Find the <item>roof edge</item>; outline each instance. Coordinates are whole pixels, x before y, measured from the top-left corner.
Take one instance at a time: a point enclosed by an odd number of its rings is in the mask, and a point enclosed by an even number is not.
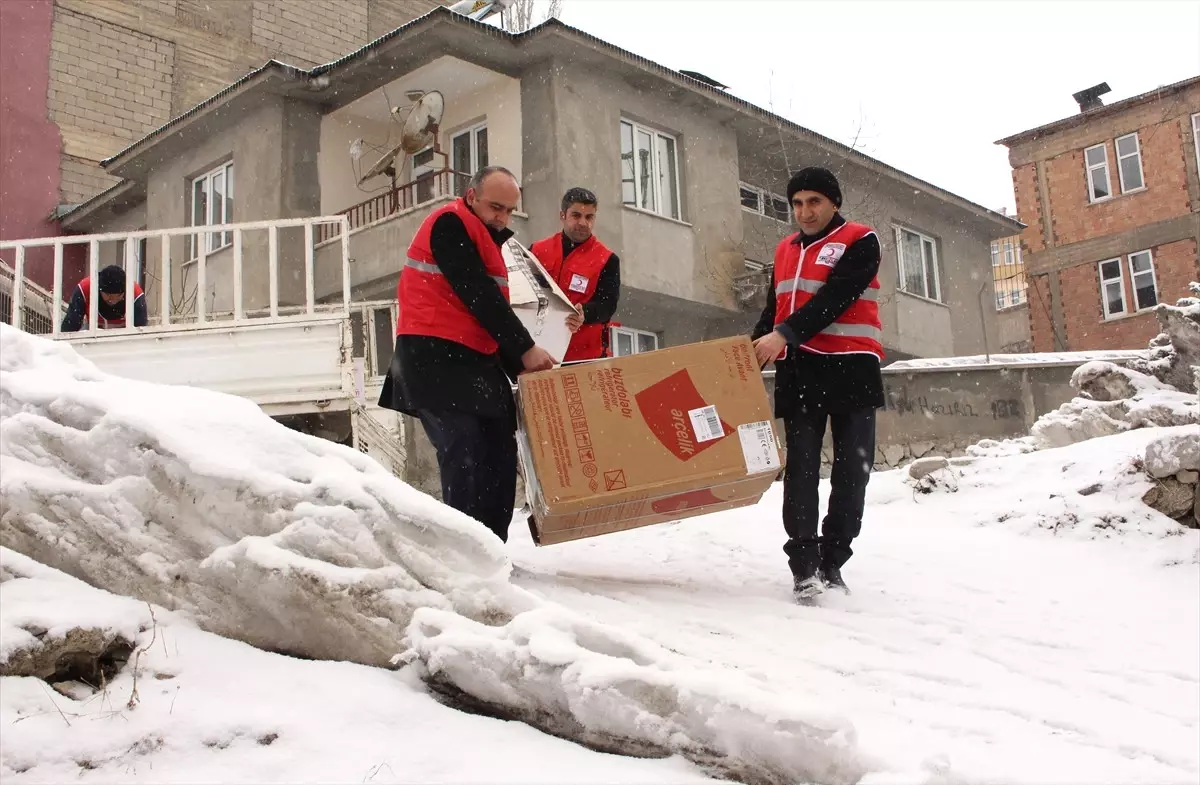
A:
[[[308,78],[308,72],[301,68],[272,59],[183,113],[173,118],[113,155],[99,162],[102,169],[106,169],[118,165],[133,154],[150,145],[173,128],[216,104],[222,103],[235,93],[247,88],[254,82],[263,81],[277,73],[289,78]]]
[[[1200,83],[1200,75],[1198,75],[1150,90],[1086,112],[1080,112],[1040,126],[1010,135],[994,142],[994,144],[1009,147],[1036,137],[1068,129],[1093,118],[1107,116],[1133,107],[1186,89]]]
[[[713,99],[730,104],[734,109],[771,123],[780,122],[791,131],[842,153],[859,164],[925,189],[936,197],[964,208],[982,218],[1019,234],[1027,227],[1023,223],[924,180],[824,135],[796,123],[737,96],[622,48],[554,18],[551,18],[513,38],[518,38],[535,35],[556,28],[580,38],[593,45],[597,44],[630,59],[637,64],[662,72],[690,89],[707,94]]]

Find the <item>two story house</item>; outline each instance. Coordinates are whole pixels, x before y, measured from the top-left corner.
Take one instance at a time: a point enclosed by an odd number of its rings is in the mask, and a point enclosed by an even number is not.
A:
[[[998,349],[989,242],[1021,231],[1023,225],[732,96],[702,74],[672,70],[555,20],[516,35],[438,8],[327,64],[306,69],[272,60],[101,162],[118,183],[62,215],[62,228],[76,234],[340,214],[348,215],[353,299],[381,302],[363,329],[373,376],[386,370],[395,316],[391,301],[408,242],[428,211],[460,194],[470,173],[490,163],[514,170],[523,184],[523,203],[513,225],[525,245],[557,230],[559,199],[568,186],[592,188],[601,200],[597,234],[622,257],[623,290],[613,344],[621,355],[746,331],[758,316],[776,242],[793,231],[784,191],[789,172],[806,165],[829,166],[842,180],[847,216],[873,224],[884,243],[881,310],[890,359],[971,354]],[[229,233],[205,234],[205,292],[196,292],[196,242],[172,248],[171,300],[176,322],[203,296],[209,315],[228,310],[232,283]],[[391,175],[362,179],[373,163],[399,141],[401,108],[434,89],[445,99],[440,125],[430,148],[396,158]],[[280,230],[279,294],[285,301],[304,302],[304,234]],[[313,238],[316,297],[341,297],[340,270],[332,263],[340,236],[320,232]],[[246,240],[243,297],[265,303],[267,272],[255,263],[266,239]],[[157,247],[141,248],[149,302],[160,308],[156,292]]]

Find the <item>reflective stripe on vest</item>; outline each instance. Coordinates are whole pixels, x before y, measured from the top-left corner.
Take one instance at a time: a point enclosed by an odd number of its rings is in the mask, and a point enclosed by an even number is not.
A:
[[[789,293],[793,291],[803,291],[813,295],[824,286],[824,282],[800,278],[793,278],[780,283],[776,290],[777,295]],[[878,301],[879,289],[868,287],[857,299],[869,301]]]
[[[437,275],[444,276],[444,274],[436,265],[418,261],[408,257],[406,261],[406,266],[414,269],[420,272]],[[496,276],[488,276],[502,288],[507,289],[509,285],[507,278]]]

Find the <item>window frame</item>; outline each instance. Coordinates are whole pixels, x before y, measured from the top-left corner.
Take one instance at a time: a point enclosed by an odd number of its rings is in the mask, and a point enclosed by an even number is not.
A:
[[[644,336],[652,338],[654,342],[654,348],[646,351],[655,351],[662,348],[657,333],[625,326],[611,326],[610,331],[610,346],[614,357],[621,356],[629,356],[647,352],[640,351],[638,338]],[[617,336],[623,334],[630,338],[631,346],[633,350],[630,355],[622,355],[617,353]]]
[[[1123,258],[1117,257],[1097,261],[1097,270],[1101,300],[1102,311],[1105,320],[1115,319],[1129,314],[1127,297],[1125,292]],[[1110,312],[1106,290],[1106,286],[1115,281],[1119,285],[1121,300],[1121,310],[1117,312]],[[1116,262],[1119,274],[1115,277],[1106,278],[1104,272],[1104,265]]]
[[[479,133],[483,131],[487,138],[486,147],[490,158],[490,137],[487,120],[484,120],[457,130],[449,136],[450,158],[449,165],[461,182],[456,184],[456,191],[461,195],[465,193],[466,183],[472,175],[488,164],[480,161],[479,146]],[[468,136],[468,155],[470,160],[467,170],[459,169],[455,157],[455,142],[464,136]],[[457,174],[465,175],[466,179],[457,176]]]
[[[1113,192],[1107,154],[1107,141],[1085,148],[1083,152],[1083,159],[1085,166],[1085,179],[1089,204],[1093,204],[1107,201],[1113,198]],[[1092,175],[1093,171],[1100,168],[1104,169],[1104,184],[1107,190],[1107,194],[1101,197],[1096,198]],[[1088,152],[1098,148],[1102,150],[1104,157],[1102,163],[1094,164],[1088,164]]]
[[[1116,157],[1116,166],[1118,170],[1118,176],[1122,194],[1139,192],[1146,189],[1145,173],[1141,156],[1140,140],[1137,131],[1114,138],[1114,153]],[[1121,165],[1122,161],[1131,157],[1136,158],[1139,176],[1142,184],[1131,189],[1126,187],[1124,170]],[[1135,148],[1134,152],[1123,156],[1120,152],[1119,141],[1133,137]]]
[[[1200,172],[1200,111],[1191,115],[1191,121],[1194,149],[1197,167],[1197,171]]]
[[[945,305],[944,296],[940,274],[938,243],[937,239],[920,231],[907,226],[897,224],[893,226],[896,249],[898,280],[897,290],[909,295],[931,302]],[[903,232],[908,232],[918,237],[920,241],[922,250],[921,269],[923,280],[927,271],[924,255],[925,243],[929,243],[932,249],[932,258],[934,278],[934,296],[919,292],[909,291],[906,287],[905,267],[903,245]],[[925,281],[925,289],[929,290],[929,282]]]
[[[788,225],[792,224],[793,214],[792,207],[786,198],[778,194],[743,181],[739,181],[739,204],[742,210]],[[782,218],[768,212],[768,204],[770,200],[778,200],[785,208],[783,214],[788,217]],[[751,208],[742,203],[742,189],[755,193],[756,199],[756,208]]]
[[[208,171],[187,180],[189,205],[188,216],[188,228],[198,228],[233,223],[233,184],[234,164],[233,160],[228,160]],[[188,235],[188,259],[193,260],[199,257],[199,248],[196,242],[198,235],[204,236],[205,256],[214,254],[232,246],[233,240],[232,231],[224,232],[205,232]],[[223,177],[222,205],[224,214],[221,221],[213,222],[213,183],[217,176]],[[204,207],[206,224],[196,224],[196,183],[203,183],[206,202]]]
[[[633,181],[633,203],[625,201],[624,186],[625,181],[624,173],[620,172],[622,187],[622,202],[625,207],[679,222],[684,222],[684,214],[682,201],[680,153],[680,142],[678,136],[623,117],[618,123],[618,151],[623,143],[624,126],[629,126],[632,146]],[[673,147],[672,154],[674,161],[674,215],[668,214],[663,208],[661,188],[663,175],[660,170],[658,148],[660,139],[670,141]],[[654,207],[641,207],[638,199],[643,196],[640,184],[640,172],[641,164],[636,153],[639,132],[651,137],[651,171],[649,179],[654,203]],[[623,168],[624,163],[619,152],[618,168]]]
[[[1151,310],[1159,304],[1160,300],[1157,285],[1157,278],[1152,249],[1143,249],[1126,255],[1129,275],[1130,293],[1129,302],[1136,307],[1131,313],[1136,314]],[[1155,301],[1152,305],[1142,306],[1138,297],[1137,275],[1149,275],[1153,288]],[[1149,264],[1149,270],[1139,273],[1134,270],[1134,257],[1143,255],[1147,257]]]

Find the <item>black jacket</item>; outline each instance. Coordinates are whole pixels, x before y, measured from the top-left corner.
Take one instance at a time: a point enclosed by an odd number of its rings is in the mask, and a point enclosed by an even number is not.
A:
[[[514,379],[522,368],[521,356],[534,346],[534,341],[486,270],[484,263],[460,218],[452,213],[445,213],[436,220],[431,230],[431,249],[435,263],[457,296],[500,346],[495,354],[483,354],[456,342],[430,336],[402,335],[397,337],[395,351],[379,400],[379,406],[415,416],[421,410],[453,410],[489,417],[513,418],[515,413],[510,377]],[[497,231],[489,227],[488,232],[499,247],[514,234],[509,230]]]
[[[789,346],[787,357],[776,362],[775,393],[775,416],[786,417],[802,408],[809,411],[843,412],[883,406],[885,402],[879,362],[872,354],[825,355],[813,353],[797,348],[831,324],[859,298],[878,273],[881,260],[881,247],[877,237],[871,234],[849,245],[821,288],[778,327],[774,327],[776,304],[774,277],[771,278],[766,305],[752,335],[756,339],[776,329],[787,339]],[[839,213],[824,230],[811,238],[798,234],[793,244],[816,242],[847,222]]]
[[[80,331],[88,317],[88,304],[81,288],[77,284],[60,327],[62,332],[71,332]],[[126,311],[126,304],[124,298],[117,305],[110,305],[100,296],[97,302],[97,314],[102,326],[104,320],[124,320]],[[139,294],[134,301],[134,327],[143,327],[148,325],[148,312],[144,294]]]

